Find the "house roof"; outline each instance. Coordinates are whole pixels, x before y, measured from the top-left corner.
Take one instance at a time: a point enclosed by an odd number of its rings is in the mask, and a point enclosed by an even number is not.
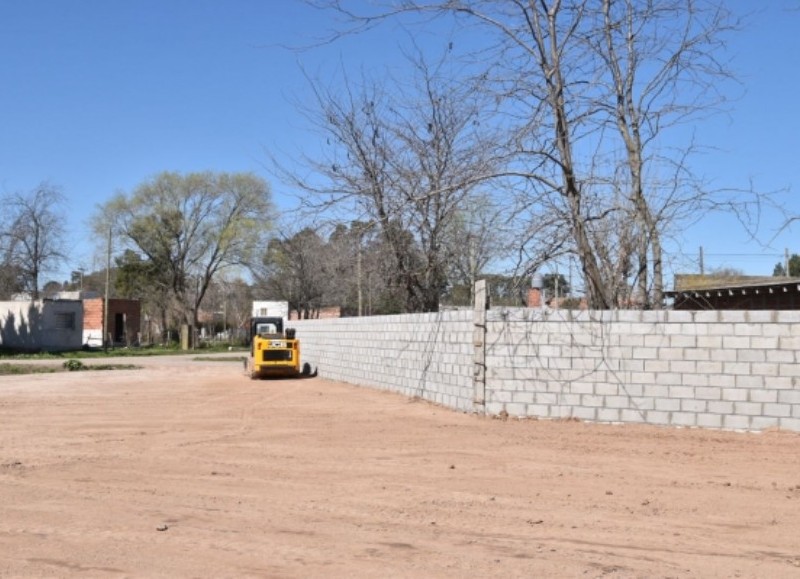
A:
[[[796,291],[800,291],[800,278],[795,277],[751,276],[720,276],[693,274],[676,274],[673,290],[664,292],[667,297],[676,297],[680,295],[740,295]]]

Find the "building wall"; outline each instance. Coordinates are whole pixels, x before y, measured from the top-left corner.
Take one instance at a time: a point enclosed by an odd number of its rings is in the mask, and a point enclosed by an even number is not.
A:
[[[109,310],[108,331],[115,343],[129,344],[138,342],[138,337],[141,330],[141,306],[139,300],[118,299],[109,299]],[[83,344],[99,347],[103,345],[103,323],[104,297],[83,300],[84,307]],[[122,314],[124,318],[124,327],[117,327],[117,314]]]
[[[773,427],[800,432],[800,311],[626,311],[604,312],[528,309],[489,310],[485,324],[473,325],[473,311],[462,312],[295,322],[303,349],[302,360],[318,367],[322,377],[419,396],[457,410],[535,418],[575,418],[587,421],[701,427],[757,431]],[[485,383],[476,397],[476,345],[484,343]]]
[[[0,346],[25,351],[64,351],[81,349],[81,330],[83,323],[83,310],[81,301],[61,300],[57,301],[39,300],[32,302],[0,302]]]

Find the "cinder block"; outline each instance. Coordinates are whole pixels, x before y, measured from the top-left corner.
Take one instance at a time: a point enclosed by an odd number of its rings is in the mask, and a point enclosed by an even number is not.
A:
[[[796,336],[786,337],[779,337],[779,348],[784,350],[788,350],[795,351],[800,350],[800,335]],[[794,326],[791,328],[794,330]]]
[[[669,371],[669,361],[661,360],[644,360],[644,371],[650,373],[660,373]]]
[[[791,417],[791,407],[787,405],[783,404],[766,403],[764,406],[764,415],[774,417]]]
[[[669,362],[669,371],[675,373],[683,374],[688,373],[694,373],[696,370],[696,361],[678,360],[674,360]]]
[[[750,426],[750,416],[731,415],[727,415],[723,417],[722,425],[724,429],[739,430],[748,430]]]
[[[727,336],[723,336],[723,349],[746,349],[750,348],[750,338],[746,336],[740,336],[731,335]]]
[[[697,415],[697,426],[703,428],[722,428],[722,416],[718,414],[701,413]]]
[[[699,374],[707,374],[716,375],[722,373],[723,367],[721,362],[712,362],[704,361],[697,363],[696,370]]]
[[[678,411],[680,410],[680,400],[675,398],[662,398],[658,399],[655,399],[655,410],[667,412]]]
[[[792,377],[779,377],[770,377],[765,379],[765,383],[767,388],[778,390],[792,389],[796,387],[797,379]]]
[[[731,323],[718,323],[714,324],[708,324],[708,336],[730,336],[734,335],[733,324]],[[720,315],[724,312],[720,311]]]
[[[595,385],[594,394],[599,395],[617,395],[619,392],[619,385],[611,383],[599,383]]]
[[[615,423],[620,422],[620,412],[618,409],[608,408],[599,408],[597,411],[597,415],[596,419],[601,422],[610,422]]]
[[[620,385],[619,389],[621,393],[628,397],[642,396],[644,391],[644,385],[640,382],[636,382],[633,381]]]
[[[535,401],[536,393],[527,391],[514,391],[512,394],[512,402],[519,404],[533,404]]]
[[[792,330],[793,326],[786,324],[777,324],[765,324],[762,329],[763,336],[767,337],[771,336],[780,337],[787,337],[792,335]]]
[[[751,371],[756,374],[768,377],[773,377],[778,376],[779,369],[779,365],[775,363],[753,363],[751,366]]]
[[[602,407],[604,404],[603,397],[594,395],[581,395],[581,404],[586,407]]]
[[[735,324],[734,329],[734,336],[742,336],[759,337],[763,335],[762,328],[762,324],[742,323],[744,324]]]
[[[778,402],[784,404],[796,405],[800,405],[800,390],[784,390],[778,392]]]
[[[645,362],[644,360],[625,359],[621,361],[620,367],[621,371],[636,372],[644,372]]]
[[[642,412],[648,410],[655,410],[655,401],[658,399],[646,397],[641,396],[629,397],[629,407],[637,411]]]
[[[747,401],[748,399],[748,390],[744,389],[734,388],[724,388],[722,391],[722,396],[723,400],[734,402]]]
[[[497,402],[487,402],[485,405],[485,410],[486,414],[492,416],[496,416],[503,412],[504,408],[504,404]]]
[[[627,396],[615,395],[610,396],[605,396],[605,408],[621,409],[629,407],[630,401]]]
[[[688,386],[670,386],[669,391],[669,396],[672,398],[695,398],[694,387]]]
[[[777,349],[779,344],[779,338],[772,336],[774,337],[751,337],[750,344],[751,342],[751,348],[756,349],[763,349],[768,350]]]
[[[656,399],[661,398],[667,398],[669,395],[669,386],[665,385],[644,385],[644,396],[648,398]]]
[[[763,406],[761,403],[749,402],[734,402],[734,410],[735,414],[739,415],[758,416],[762,415],[763,411]]]
[[[684,399],[680,401],[680,410],[684,412],[699,413],[706,412],[707,408],[707,403],[703,400],[694,400]]]
[[[721,349],[721,345],[719,349],[710,349],[710,358],[712,361],[731,362],[735,362],[737,357],[737,350],[729,349],[731,350]]]
[[[680,333],[684,335],[691,336],[704,336],[708,335],[709,328],[708,324],[688,323],[680,324]]]
[[[665,314],[664,321],[666,323],[690,323],[694,322],[694,316],[695,312],[688,310],[664,310],[663,313]]]
[[[596,414],[597,408],[589,407],[577,407],[573,409],[572,416],[581,420],[594,421],[596,420]]]
[[[657,350],[657,358],[661,360],[665,360],[669,361],[676,360],[684,360],[684,350],[681,348],[661,348]]]
[[[511,403],[513,400],[513,392],[506,390],[496,390],[493,388],[491,389],[487,388],[487,400],[492,402],[507,403]]]
[[[510,403],[506,403],[505,408],[506,412],[511,416],[519,417],[523,417],[527,415],[527,404]]]
[[[766,350],[766,361],[773,363],[794,363],[796,360],[796,353],[793,351],[776,349]]]
[[[697,339],[695,336],[679,335],[674,335],[669,337],[669,343],[670,347],[675,348],[695,348],[697,343]]]
[[[644,423],[646,419],[645,413],[641,411],[637,410],[627,409],[622,409],[620,412],[620,421],[627,423]]]
[[[656,425],[670,425],[670,412],[664,412],[655,410],[651,410],[646,413],[648,423]]]
[[[708,401],[707,406],[707,411],[711,413],[718,414],[733,414],[734,409],[733,402],[727,401]]]
[[[535,393],[535,403],[541,405],[554,405],[559,403],[558,397],[559,398],[558,394],[554,393],[540,392]]]
[[[737,362],[766,362],[766,354],[765,350],[749,349],[737,351]]]
[[[663,335],[657,334],[652,335],[647,335],[643,337],[644,341],[644,346],[650,348],[666,347],[670,345],[670,337]]]
[[[719,310],[701,310],[696,312],[695,311],[694,322],[698,324],[713,324],[719,322]]]
[[[750,364],[743,362],[737,362],[733,363],[729,362],[723,362],[723,373],[726,374],[738,376],[750,374]]]
[[[776,390],[764,389],[751,389],[749,392],[749,401],[754,402],[777,402],[778,398],[778,393]]]
[[[531,404],[526,406],[526,416],[530,417],[545,418],[551,417],[551,407],[547,405],[541,404]],[[510,410],[508,414],[512,414]]]
[[[795,364],[781,363],[783,364],[779,364],[779,376],[800,377],[800,364],[793,363]]]
[[[800,419],[796,418],[780,418],[778,424],[780,429],[785,430],[796,432],[800,432]]]
[[[703,400],[721,400],[722,394],[722,389],[718,387],[696,387],[695,390],[695,398]]]
[[[687,360],[702,361],[706,361],[710,360],[711,356],[711,351],[705,348],[688,348],[684,350],[684,358]]]
[[[706,349],[710,350],[714,350],[718,349],[722,347],[722,336],[697,336],[697,347]]]
[[[632,349],[632,355],[633,359],[648,360],[657,359],[657,355],[658,351],[656,348],[648,347],[638,347]]]
[[[778,427],[780,421],[778,417],[766,416],[754,416],[751,420],[750,429],[757,431],[765,430],[765,429]]]
[[[687,412],[673,412],[671,416],[671,424],[676,426],[693,427],[697,425],[697,416],[695,413]]]
[[[662,385],[673,386],[677,386],[681,385],[681,375],[674,373],[667,372],[663,373],[658,373],[656,376],[656,384]]]
[[[684,373],[682,379],[682,384],[686,386],[703,387],[709,385],[709,381],[710,379],[708,375],[691,373]]]
[[[746,323],[746,310],[719,310],[719,318],[721,322],[736,323]]]
[[[782,310],[776,312],[776,316],[775,321],[781,324],[795,324],[800,323],[800,310]]]

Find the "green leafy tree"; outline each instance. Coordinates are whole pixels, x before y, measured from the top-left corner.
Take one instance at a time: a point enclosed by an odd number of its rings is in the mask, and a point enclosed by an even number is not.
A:
[[[784,264],[780,262],[776,264],[773,272],[773,276],[783,276],[800,277],[800,255],[796,254],[792,254],[789,259],[788,264],[788,273]]]
[[[264,180],[252,174],[204,173],[181,174],[165,172],[137,187],[130,195],[120,194],[101,207],[95,219],[95,227],[101,233],[111,228],[125,248],[137,251],[158,271],[158,280],[164,283],[170,296],[179,307],[184,322],[197,326],[198,312],[210,284],[219,273],[232,268],[250,266],[264,246],[273,216],[269,187]]]

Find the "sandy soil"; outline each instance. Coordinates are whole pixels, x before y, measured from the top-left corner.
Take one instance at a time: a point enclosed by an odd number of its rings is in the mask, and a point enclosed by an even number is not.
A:
[[[142,370],[67,373],[0,378],[0,576],[177,577],[800,577],[800,435],[775,432],[760,435],[544,421],[503,421],[456,413],[419,401],[321,379],[249,381],[238,364],[172,357],[141,360]]]

